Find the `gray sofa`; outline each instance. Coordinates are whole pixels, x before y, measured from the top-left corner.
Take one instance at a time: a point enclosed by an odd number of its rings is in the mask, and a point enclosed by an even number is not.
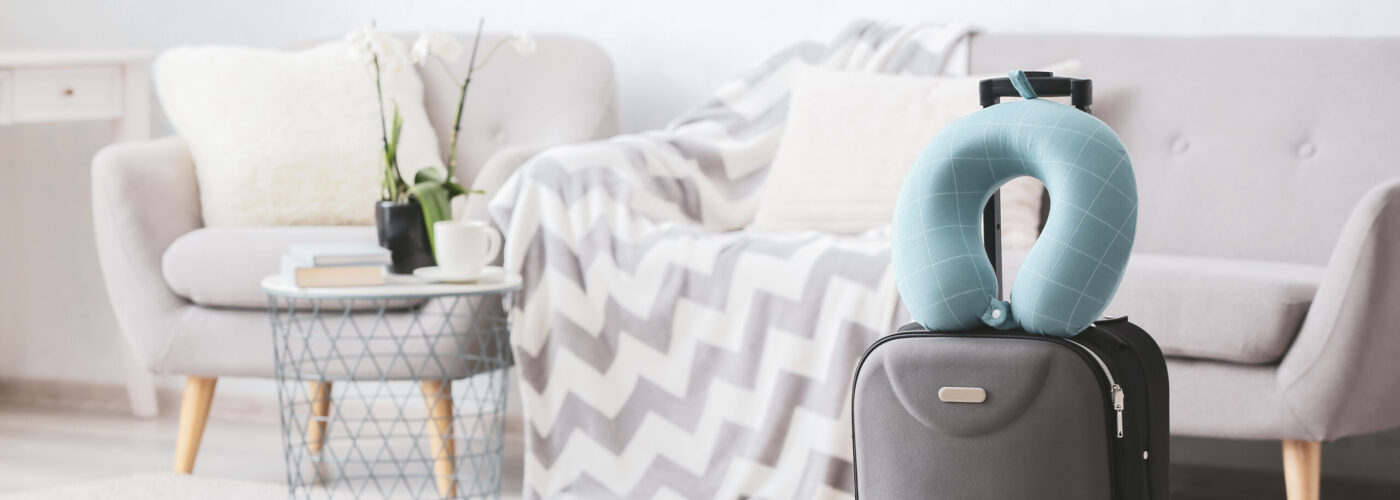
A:
[[[1400,100],[1393,92],[1400,80],[1400,39],[1176,38],[988,34],[975,37],[970,56],[973,73],[993,73],[1077,58],[1095,83],[1093,112],[1115,128],[1132,154],[1141,202],[1136,251],[1109,314],[1126,314],[1154,335],[1169,357],[1173,434],[1220,438],[1283,440],[1289,498],[1316,498],[1321,442],[1400,426],[1400,258]]]
[[[152,373],[187,376],[176,455],[175,472],[191,472],[217,378],[227,376],[271,378],[274,372],[272,339],[268,332],[267,299],[258,286],[262,277],[277,273],[280,256],[291,243],[337,241],[376,242],[374,227],[203,227],[194,165],[184,142],[179,137],[115,144],[100,151],[92,162],[93,205],[99,256],[106,286],[120,327],[140,363]],[[615,79],[609,57],[593,43],[564,36],[539,36],[536,51],[527,59],[505,50],[474,78],[458,147],[459,164],[474,188],[494,192],[514,168],[541,148],[611,136],[617,132]],[[445,149],[456,109],[458,86],[441,71],[431,66],[421,72],[428,115]],[[462,207],[467,217],[484,218],[484,197],[477,196]],[[500,37],[488,34],[482,38],[483,47],[492,47]]]

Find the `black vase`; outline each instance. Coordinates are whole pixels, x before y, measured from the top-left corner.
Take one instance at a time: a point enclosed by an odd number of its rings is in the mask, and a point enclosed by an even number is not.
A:
[[[399,203],[387,201],[381,201],[376,204],[375,216],[379,245],[390,250],[392,257],[391,271],[398,274],[410,274],[418,268],[436,265],[433,255],[421,207],[415,199],[407,203]]]

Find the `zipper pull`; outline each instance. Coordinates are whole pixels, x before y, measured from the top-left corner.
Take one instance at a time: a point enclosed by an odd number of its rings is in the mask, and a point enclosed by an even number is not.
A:
[[[1116,412],[1117,438],[1124,438],[1123,416],[1125,395],[1120,385],[1115,384],[1111,386],[1111,395],[1113,403],[1113,408]]]

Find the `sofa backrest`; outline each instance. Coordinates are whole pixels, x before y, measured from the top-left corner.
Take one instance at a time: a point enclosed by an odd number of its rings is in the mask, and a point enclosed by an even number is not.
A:
[[[520,145],[542,147],[609,137],[617,134],[616,83],[610,58],[599,46],[583,39],[560,35],[535,35],[537,49],[527,57],[522,57],[508,45],[501,48],[483,69],[475,74],[469,89],[458,146],[459,178],[467,182],[474,178],[484,162],[502,147]],[[461,83],[447,74],[438,63],[417,67],[424,84],[425,105],[430,121],[438,133],[445,161]],[[458,77],[464,77],[472,40],[470,33],[454,33],[468,50],[452,67]],[[504,35],[497,33],[484,33],[481,41],[478,65]],[[413,44],[416,34],[400,33],[398,37],[408,44]],[[581,132],[592,132],[591,136],[581,136]]]
[[[1400,177],[1400,49],[1400,39],[1351,39],[1224,37],[1177,38],[1098,35],[1035,35],[981,34],[973,39],[970,61],[973,74],[1003,73],[1011,69],[1034,68],[1070,58],[1082,60],[1086,76],[1095,80],[1093,112],[1116,130],[1129,150],[1135,169],[1141,201],[1135,251],[1324,264],[1353,205],[1368,189],[1387,179]]]

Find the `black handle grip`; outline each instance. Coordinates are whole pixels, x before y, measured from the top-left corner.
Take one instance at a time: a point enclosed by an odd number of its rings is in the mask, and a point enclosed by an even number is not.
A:
[[[1055,77],[1052,72],[1036,71],[1026,71],[1025,75],[1039,97],[1055,97],[1070,96],[1073,107],[1088,112],[1092,103],[1092,80],[1063,77]],[[1002,97],[1014,97],[1020,95],[1008,77],[981,80],[979,84],[980,104],[985,108],[999,103]]]

